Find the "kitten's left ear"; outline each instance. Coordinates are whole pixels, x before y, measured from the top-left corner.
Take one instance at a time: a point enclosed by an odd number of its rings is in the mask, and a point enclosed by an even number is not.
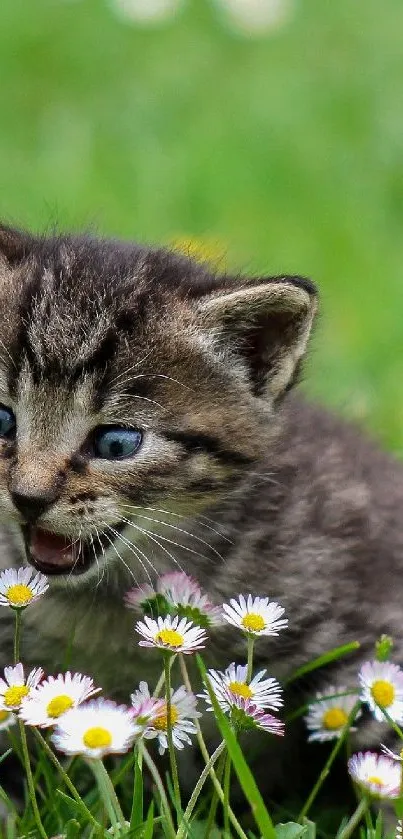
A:
[[[267,395],[275,400],[291,386],[295,378],[306,347],[317,305],[317,290],[309,280],[295,276],[280,277],[232,281],[230,285],[226,279],[222,288],[200,299],[198,306],[204,327],[212,329],[224,339],[247,364],[254,393],[258,396]]]
[[[29,251],[33,239],[23,232],[0,223],[0,256],[4,257],[11,266],[22,261]]]

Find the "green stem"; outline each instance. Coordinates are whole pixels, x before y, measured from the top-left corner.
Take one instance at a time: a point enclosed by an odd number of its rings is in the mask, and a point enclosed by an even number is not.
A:
[[[18,723],[20,733],[24,763],[30,799],[38,831],[42,839],[48,839],[47,835],[42,823],[37,803],[32,771],[29,757],[26,734],[24,726],[20,719]]]
[[[217,791],[214,787],[205,831],[204,835],[204,839],[209,839],[209,837],[215,821],[217,808],[219,800]],[[217,767],[217,777],[220,784],[221,784],[225,763],[225,752],[221,755],[221,759]]]
[[[21,625],[22,609],[15,609],[15,621],[14,644],[14,662],[15,664],[19,663],[20,657],[20,645],[21,629]]]
[[[36,737],[49,758],[55,766],[72,796],[85,812],[89,821],[98,832],[102,826],[96,820],[79,794],[76,788],[58,759],[43,736],[38,729],[34,728],[33,730]]]
[[[95,777],[101,794],[113,826],[117,831],[117,836],[119,833],[119,825],[123,830],[125,823],[125,817],[120,806],[114,787],[102,761],[99,759],[88,761]]]
[[[393,729],[397,735],[398,735],[399,739],[403,741],[403,732],[402,730],[399,726],[396,721],[394,721],[386,710],[386,709],[378,705],[379,706],[377,706],[384,716],[387,721]]]
[[[196,735],[201,753],[206,764],[209,762],[210,756],[204,740],[200,725],[199,720],[195,718]],[[224,803],[224,792],[213,767],[210,770],[210,776],[216,792],[221,803]],[[189,693],[192,693],[192,688],[189,677],[185,660],[183,654],[180,654],[180,666],[185,686]],[[240,839],[248,839],[235,815],[230,807],[228,807],[229,818]]]
[[[368,809],[368,799],[363,798],[359,803],[355,811],[351,817],[338,836],[338,839],[349,839],[353,834],[356,828],[362,819],[363,815],[365,814]]]
[[[302,823],[303,818],[306,816],[323,784],[330,771],[332,765],[346,738],[353,722],[359,710],[361,705],[360,701],[357,701],[352,709],[345,725],[335,745],[330,754],[328,759],[302,809],[298,818],[298,822]]]
[[[162,809],[164,813],[168,828],[171,837],[175,837],[175,828],[173,822],[169,805],[163,784],[157,767],[147,749],[143,741],[139,740],[139,749],[149,770],[160,796]]]
[[[247,675],[246,680],[248,683],[251,681],[253,668],[253,656],[255,640],[255,637],[251,635],[248,635],[247,642]]]
[[[225,766],[224,773],[224,786],[223,784],[224,794],[223,810],[224,820],[224,833],[225,839],[229,839],[230,835],[229,820],[229,801],[230,787],[231,765],[231,758],[229,753],[227,753]]]
[[[154,691],[153,695],[156,699],[159,696],[165,683],[165,667],[161,674]],[[169,664],[171,669],[176,658],[176,654],[171,654],[169,658]]]
[[[176,758],[174,744],[173,745],[172,722],[171,687],[170,654],[165,654],[164,658],[165,680],[166,710],[167,708],[167,737],[174,792],[175,800],[175,805],[177,813],[178,827],[180,823],[182,807]]]
[[[188,804],[181,824],[176,835],[176,839],[183,839],[187,833],[188,824],[204,784],[208,777],[211,769],[225,748],[225,742],[223,741],[216,749],[203,770],[197,782]]]

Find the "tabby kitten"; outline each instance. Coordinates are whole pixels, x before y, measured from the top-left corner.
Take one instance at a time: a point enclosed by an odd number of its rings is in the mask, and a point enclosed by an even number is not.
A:
[[[133,615],[121,606],[124,591],[178,565],[196,577],[216,603],[240,593],[268,594],[286,607],[290,629],[279,638],[262,640],[257,646],[258,661],[281,679],[303,662],[343,642],[359,639],[364,656],[370,654],[375,639],[385,630],[395,636],[398,659],[402,645],[400,577],[403,569],[403,468],[336,418],[288,393],[298,374],[317,306],[316,289],[309,280],[293,276],[251,279],[218,275],[177,253],[82,236],[37,237],[2,226],[0,232],[0,568],[27,562],[50,577],[50,595],[26,612],[22,659],[54,673],[64,664],[66,650],[71,646],[70,666],[93,675],[109,695],[126,698],[141,677],[152,678],[157,656],[139,654],[133,631]],[[214,633],[209,653],[211,662],[223,666],[245,655],[237,632],[224,628]],[[10,664],[12,627],[8,610],[1,609],[2,664]],[[291,734],[276,746],[275,776],[281,783],[281,767],[289,772]],[[330,678],[347,684],[357,670],[357,661],[341,662]],[[368,745],[378,733],[361,729]]]

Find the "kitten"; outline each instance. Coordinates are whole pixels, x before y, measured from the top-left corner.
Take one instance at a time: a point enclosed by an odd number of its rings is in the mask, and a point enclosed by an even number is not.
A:
[[[290,628],[277,639],[262,639],[256,646],[257,662],[282,680],[305,661],[347,641],[360,640],[362,656],[370,656],[375,639],[384,631],[394,635],[398,661],[402,647],[400,577],[403,566],[403,468],[335,417],[289,393],[297,378],[317,306],[317,293],[311,281],[293,276],[251,279],[217,275],[177,253],[82,236],[35,237],[3,226],[0,230],[0,486],[1,535],[0,568],[27,562],[50,577],[51,591],[41,603],[25,611],[22,659],[54,673],[64,665],[67,648],[72,648],[69,665],[93,676],[109,695],[126,699],[141,678],[153,678],[158,656],[138,652],[131,613],[121,605],[125,590],[177,565],[196,577],[217,604],[241,592],[270,596],[285,605]],[[219,667],[244,658],[244,647],[235,629],[216,630],[206,654]],[[345,660],[314,678],[315,689],[328,682],[355,683],[358,658]],[[10,663],[13,629],[8,609],[1,610],[2,664]],[[278,781],[290,767],[290,737],[276,745],[275,772]],[[379,742],[377,730],[361,729],[361,740]]]

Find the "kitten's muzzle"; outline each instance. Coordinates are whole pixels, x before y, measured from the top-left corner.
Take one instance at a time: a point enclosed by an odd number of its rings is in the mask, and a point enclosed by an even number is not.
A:
[[[24,537],[27,559],[37,570],[47,575],[78,574],[85,572],[95,559],[95,554],[91,553],[86,545],[61,534],[30,525],[26,525],[22,528]]]
[[[25,521],[29,523],[34,523],[48,508],[58,497],[58,491],[36,493],[32,493],[15,489],[10,492],[13,503],[16,508],[22,515]]]

